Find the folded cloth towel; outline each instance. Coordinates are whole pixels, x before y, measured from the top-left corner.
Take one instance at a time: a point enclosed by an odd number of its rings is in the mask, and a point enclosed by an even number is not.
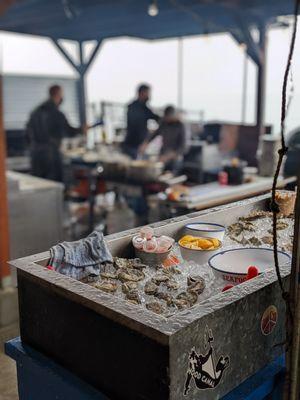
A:
[[[107,247],[102,232],[94,231],[87,237],[81,240],[73,242],[63,242],[51,248],[50,251],[51,258],[49,264],[58,272],[79,280],[92,276],[99,276],[101,264],[114,262],[111,254]]]

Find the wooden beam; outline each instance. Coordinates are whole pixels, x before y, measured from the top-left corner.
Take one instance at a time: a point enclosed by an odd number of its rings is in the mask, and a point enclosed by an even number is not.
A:
[[[6,169],[6,142],[3,119],[3,109],[2,86],[2,76],[0,76],[0,287],[5,286],[5,282],[10,275],[10,271],[7,262],[9,259],[9,226],[8,207],[7,192]]]

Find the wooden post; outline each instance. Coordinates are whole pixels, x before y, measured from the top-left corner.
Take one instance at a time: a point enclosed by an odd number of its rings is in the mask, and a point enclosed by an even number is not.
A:
[[[3,109],[2,86],[2,77],[0,74],[0,288],[6,286],[10,281],[10,271],[7,262],[9,259],[9,227],[8,208],[7,193],[6,170],[6,143],[3,119]]]
[[[292,267],[290,281],[290,304],[293,315],[293,322],[289,316],[287,323],[287,338],[289,341],[289,346],[287,356],[286,390],[285,398],[291,400],[298,400],[300,393],[300,376],[299,378],[300,370],[300,185],[300,176],[298,176],[297,187],[297,195],[295,207],[295,215],[294,238],[293,250]]]

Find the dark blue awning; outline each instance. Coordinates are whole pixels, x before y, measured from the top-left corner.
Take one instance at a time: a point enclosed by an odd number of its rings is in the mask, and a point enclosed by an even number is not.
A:
[[[110,38],[124,36],[152,39],[168,38],[209,33],[234,32],[238,34],[241,29],[241,24],[250,27],[266,21],[274,22],[277,16],[290,15],[293,11],[293,0],[158,0],[159,15],[153,17],[149,16],[147,12],[150,1],[146,0],[20,0],[8,8],[5,14],[0,17],[0,30],[50,37],[56,39],[67,39],[81,41]]]

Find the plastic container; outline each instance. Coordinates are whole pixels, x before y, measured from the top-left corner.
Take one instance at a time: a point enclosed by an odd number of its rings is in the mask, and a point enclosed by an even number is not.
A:
[[[277,190],[276,193],[275,200],[279,208],[280,212],[283,216],[288,216],[294,213],[295,203],[296,197],[296,193],[292,191],[284,190]]]

